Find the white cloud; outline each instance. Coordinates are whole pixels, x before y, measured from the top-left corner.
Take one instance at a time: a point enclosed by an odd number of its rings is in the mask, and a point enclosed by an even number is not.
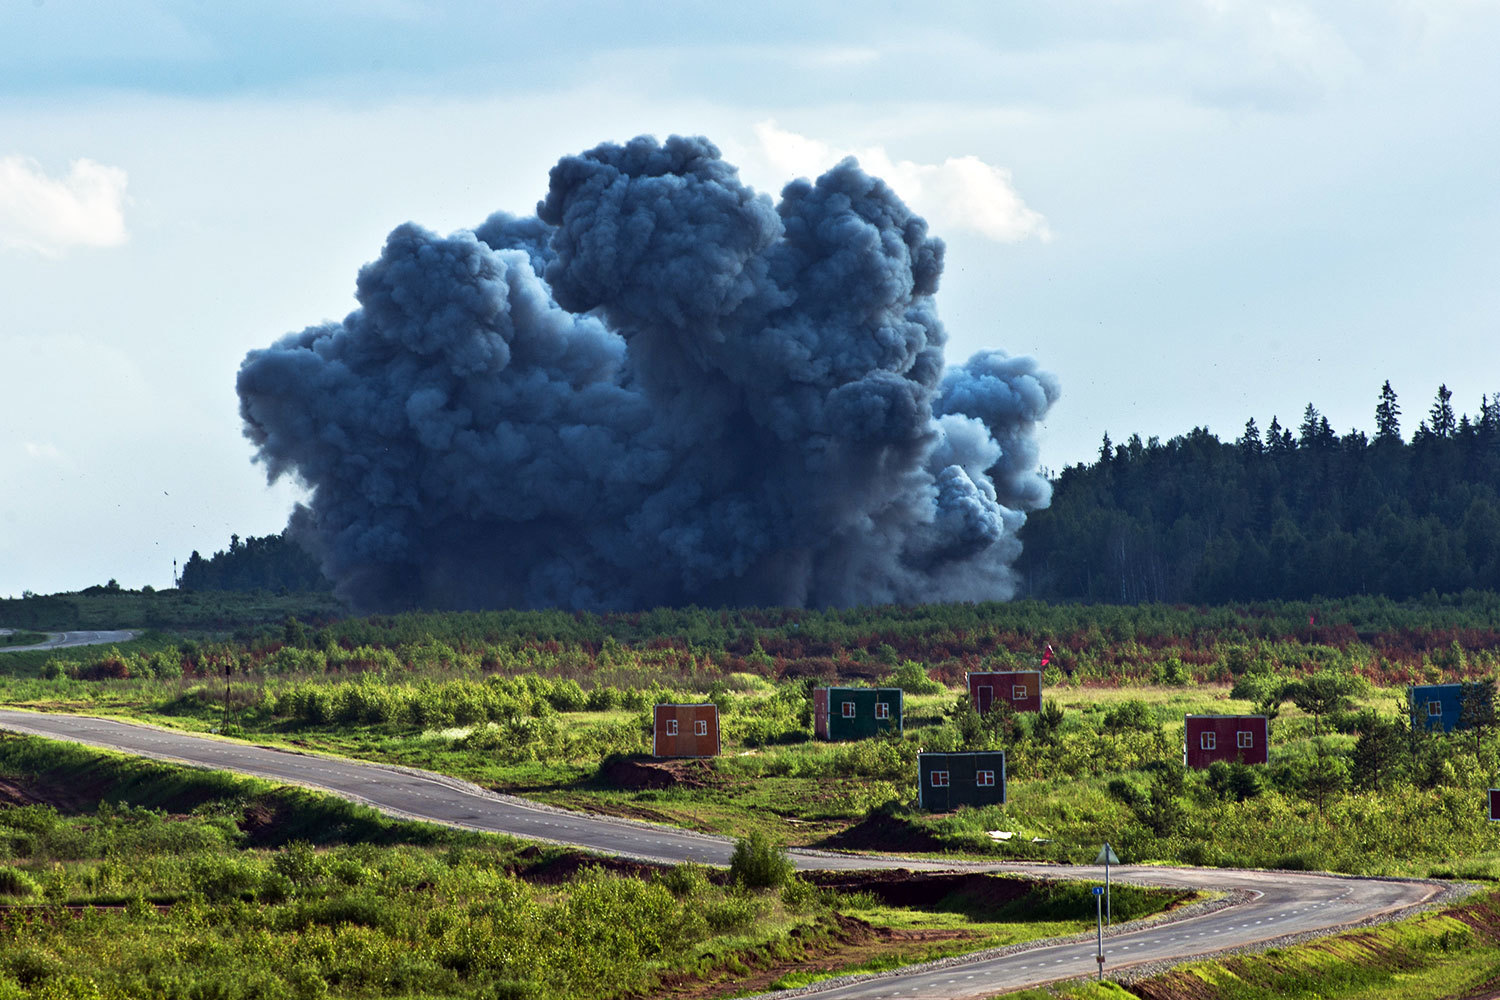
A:
[[[989,164],[972,155],[948,158],[940,165],[893,160],[881,146],[849,151],[778,127],[772,120],[754,126],[761,153],[781,176],[817,176],[847,156],[854,155],[866,171],[885,180],[911,207],[931,221],[938,231],[960,229],[972,231],[998,242],[1018,242],[1034,236],[1046,242],[1052,235],[1044,216],[1027,206],[1013,185],[1010,171]]]
[[[72,467],[73,463],[60,449],[50,442],[27,441],[22,443],[22,449],[29,458],[48,464],[68,467]]]
[[[74,160],[65,176],[51,178],[35,160],[15,155],[0,158],[0,244],[54,256],[74,247],[109,247],[125,243],[127,235],[123,211],[127,181],[126,171],[85,159]]]

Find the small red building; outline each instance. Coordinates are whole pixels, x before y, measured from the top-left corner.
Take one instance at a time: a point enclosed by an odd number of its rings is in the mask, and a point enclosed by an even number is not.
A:
[[[1500,821],[1500,789],[1490,788],[1488,791],[1489,821]]]
[[[1039,712],[1041,708],[1042,675],[1040,671],[1012,671],[1008,672],[968,672],[967,677],[970,703],[981,716],[988,712],[996,701],[1008,702],[1016,712]]]
[[[653,757],[698,757],[717,756],[720,752],[720,733],[717,706],[711,703],[703,704],[659,704],[654,707],[653,744]]]
[[[1269,729],[1267,716],[1187,715],[1185,719],[1185,764],[1190,767],[1202,769],[1216,761],[1241,762],[1247,764],[1268,764]]]

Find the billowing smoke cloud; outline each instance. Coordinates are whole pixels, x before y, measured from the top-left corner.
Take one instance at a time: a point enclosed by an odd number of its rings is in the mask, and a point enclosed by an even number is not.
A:
[[[496,214],[474,230],[441,237],[409,223],[396,229],[356,282],[360,307],[341,323],[312,327],[248,355],[237,378],[242,417],[271,479],[292,474],[312,491],[292,525],[345,595],[361,606],[631,608],[673,604],[818,605],[1007,598],[1025,513],[1050,501],[1030,433],[1058,396],[1057,381],[1029,360],[989,351],[944,374],[944,331],[933,306],[945,248],[889,189],[848,159],[816,180],[789,183],[778,204],[746,187],[706,139],[644,137],[560,160],[534,218]]]

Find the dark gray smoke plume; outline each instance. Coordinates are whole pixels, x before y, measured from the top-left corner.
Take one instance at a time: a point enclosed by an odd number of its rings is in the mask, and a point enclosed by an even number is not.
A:
[[[789,183],[778,204],[748,188],[706,139],[644,137],[560,160],[535,217],[493,216],[476,229],[442,237],[406,223],[357,277],[358,308],[341,323],[313,327],[248,355],[237,378],[243,420],[271,479],[291,474],[312,490],[292,524],[345,596],[360,606],[630,608],[663,605],[837,605],[1008,598],[1024,511],[1047,505],[1051,489],[1037,471],[1032,430],[1058,396],[1057,382],[1028,359],[987,351],[944,374],[944,331],[933,306],[945,248],[887,186],[847,160],[816,180]]]

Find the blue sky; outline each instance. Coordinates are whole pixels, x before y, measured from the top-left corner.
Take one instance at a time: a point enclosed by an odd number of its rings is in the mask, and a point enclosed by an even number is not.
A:
[[[493,210],[530,211],[558,156],[640,133],[704,133],[764,191],[851,153],[893,183],[950,245],[939,305],[950,332],[950,364],[986,346],[1034,356],[1062,380],[1063,396],[1042,432],[1042,461],[1053,469],[1092,457],[1103,434],[1171,437],[1199,424],[1232,439],[1248,417],[1294,423],[1311,400],[1339,430],[1370,428],[1379,385],[1390,378],[1412,430],[1444,382],[1463,411],[1499,390],[1500,140],[1500,3],[1439,0],[1406,3],[1144,2],[709,5],[681,3],[85,3],[48,0],[0,5],[0,485],[0,595],[73,589],[115,577],[128,586],[171,584],[171,560],[282,527],[296,487],[267,487],[239,431],[233,376],[245,351],[351,308],[354,275],[393,227],[409,218],[440,232],[475,225]]]

